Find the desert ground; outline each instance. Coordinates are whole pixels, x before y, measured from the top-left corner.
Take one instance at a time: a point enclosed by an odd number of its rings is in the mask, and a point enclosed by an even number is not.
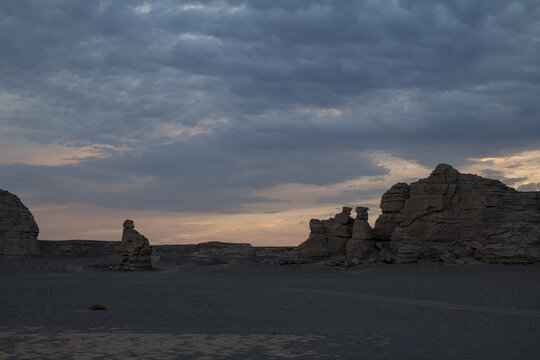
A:
[[[60,253],[43,241],[41,259],[0,259],[0,359],[66,358],[71,359],[179,358],[188,359],[540,359],[540,265],[505,265],[367,264],[346,268],[306,264],[280,266],[274,263],[272,254],[250,257],[195,255],[161,249],[154,258],[154,270],[136,272],[110,271],[107,266],[121,262],[120,256],[100,245],[82,253]],[[87,308],[96,304],[104,305],[107,310],[91,311]]]

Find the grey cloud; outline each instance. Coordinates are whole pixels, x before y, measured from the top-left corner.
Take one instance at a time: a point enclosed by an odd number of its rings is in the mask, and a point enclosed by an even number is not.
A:
[[[244,204],[260,200],[246,194],[251,190],[291,182],[325,185],[364,175],[382,175],[387,170],[353,154],[383,151],[430,166],[443,162],[462,166],[470,157],[493,156],[526,149],[537,149],[540,142],[538,44],[540,5],[535,1],[426,1],[404,0],[396,2],[359,1],[152,1],[148,14],[133,10],[144,1],[22,1],[5,1],[0,6],[0,137],[81,146],[94,143],[129,146],[134,151],[104,159],[86,160],[79,165],[54,168],[9,165],[0,167],[0,181],[15,189],[43,188],[42,200],[81,201],[110,206],[146,206],[182,209],[190,207],[236,211]],[[124,178],[150,176],[155,180],[139,189],[104,195],[89,191],[77,191],[72,179],[120,183]],[[229,121],[209,128],[210,133],[176,139],[156,135],[163,123],[191,126],[222,117]],[[320,115],[317,110],[336,108],[342,113]]]
[[[326,196],[317,199],[317,202],[322,203],[341,204],[345,204],[356,203],[365,199],[369,199],[373,198],[374,194],[382,195],[388,189],[382,188],[377,189],[365,190],[348,190],[341,192],[338,196],[334,196],[330,197]]]
[[[117,158],[85,160],[76,165],[54,166],[8,165],[0,166],[3,187],[32,194],[36,202],[84,202],[101,206],[126,208],[142,206],[146,209],[160,209],[190,211],[209,211],[236,212],[244,210],[243,204],[266,202],[280,202],[289,200],[262,198],[254,195],[255,190],[290,182],[321,185],[327,185],[363,175],[384,175],[388,170],[377,166],[368,158],[351,159],[348,153],[342,152],[310,156],[310,149],[299,151],[281,151],[233,150],[219,152],[202,144],[192,143],[178,143],[146,149],[144,153],[133,153]],[[136,186],[137,179],[152,179],[142,186]],[[39,174],[39,184],[37,188],[35,174]],[[203,135],[199,140],[207,138]],[[108,188],[115,189],[112,193]]]
[[[482,176],[489,178],[498,180],[506,184],[507,185],[511,185],[515,183],[524,181],[527,178],[511,178],[505,177],[503,172],[501,171],[494,170],[490,169],[482,169],[481,172]]]
[[[518,187],[518,190],[521,191],[540,191],[540,183],[536,183],[532,182]]]

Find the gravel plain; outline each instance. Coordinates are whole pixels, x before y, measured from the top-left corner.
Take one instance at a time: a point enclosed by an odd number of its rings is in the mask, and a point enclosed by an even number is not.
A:
[[[116,272],[108,270],[107,265],[120,262],[119,256],[102,253],[62,256],[44,252],[41,259],[0,259],[0,359],[66,358],[71,359],[175,358],[184,359],[540,359],[540,265],[478,265],[454,266],[433,264],[391,265],[362,265],[346,269],[308,265],[275,265],[261,259],[239,258],[230,259],[163,254],[155,264],[156,269],[148,272]],[[89,311],[88,306],[100,304],[107,308],[103,311]]]

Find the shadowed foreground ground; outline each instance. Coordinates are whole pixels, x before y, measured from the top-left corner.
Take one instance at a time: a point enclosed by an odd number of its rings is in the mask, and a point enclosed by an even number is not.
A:
[[[64,257],[44,255],[42,260],[0,260],[0,359],[63,358],[83,359],[140,357],[146,358],[225,359],[306,359],[313,358],[420,359],[540,359],[540,266],[473,265],[469,266],[401,265],[364,266],[342,270],[301,265],[279,266],[242,260],[229,263],[208,258],[162,257],[156,265],[159,270],[148,272],[109,272],[99,265],[118,262],[118,256],[96,257]],[[87,307],[97,303],[106,306],[107,311],[88,311]]]

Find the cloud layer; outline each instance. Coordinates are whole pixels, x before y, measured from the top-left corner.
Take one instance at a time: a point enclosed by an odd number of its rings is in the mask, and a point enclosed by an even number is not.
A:
[[[537,1],[322,1],[79,1],[7,1],[0,8],[0,187],[22,195],[30,204],[79,203],[105,208],[232,214],[236,213],[289,211],[299,204],[288,195],[271,190],[290,185],[328,189],[355,179],[389,177],[393,170],[373,154],[382,154],[430,169],[440,161],[466,167],[476,164],[468,159],[489,158],[539,150],[540,138],[540,36],[540,6]],[[348,198],[371,200],[383,189],[354,186],[320,195],[311,205],[339,204]],[[487,175],[516,181],[529,190],[537,183],[530,178],[513,177],[477,163]]]

